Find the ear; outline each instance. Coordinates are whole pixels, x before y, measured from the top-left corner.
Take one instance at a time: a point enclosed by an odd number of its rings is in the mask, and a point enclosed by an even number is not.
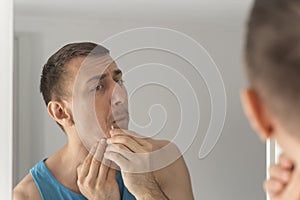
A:
[[[241,98],[245,114],[246,114],[253,128],[264,142],[267,139],[272,137],[274,132],[273,129],[274,129],[271,117],[263,103],[256,93],[253,89],[244,89],[241,93]]]
[[[72,118],[72,113],[67,108],[63,102],[57,101],[50,101],[48,104],[48,112],[53,119],[57,122],[64,127],[66,127],[74,125],[73,116]]]

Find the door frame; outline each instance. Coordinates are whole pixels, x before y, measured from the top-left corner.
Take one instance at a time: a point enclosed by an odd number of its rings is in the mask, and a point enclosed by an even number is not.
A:
[[[13,125],[13,0],[1,0],[0,3],[0,44],[0,58],[1,62],[0,85],[1,94],[0,105],[0,125],[1,129],[0,136],[0,159],[1,157],[0,166],[0,193],[2,199],[11,199],[12,197],[12,158],[12,147]]]

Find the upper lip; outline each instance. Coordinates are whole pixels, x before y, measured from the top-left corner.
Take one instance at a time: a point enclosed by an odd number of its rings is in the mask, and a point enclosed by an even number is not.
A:
[[[130,117],[126,114],[118,116],[115,117],[113,122],[121,121],[122,120],[127,119]]]

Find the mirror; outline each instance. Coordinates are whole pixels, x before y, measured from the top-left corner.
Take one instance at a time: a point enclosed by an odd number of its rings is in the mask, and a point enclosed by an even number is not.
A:
[[[252,1],[237,2],[232,0],[194,1],[187,2],[179,1],[155,1],[141,2],[128,0],[120,2],[103,2],[92,0],[76,3],[67,0],[44,2],[33,0],[14,0],[15,14],[14,35],[14,84],[14,127],[13,180],[14,186],[25,176],[33,165],[54,153],[66,143],[66,137],[48,114],[39,90],[39,85],[42,68],[49,57],[61,47],[71,42],[88,41],[104,44],[109,48],[118,65],[123,71],[126,86],[129,92],[130,122],[131,129],[146,136],[174,141],[183,154],[189,170],[195,199],[244,199],[250,197],[254,199],[264,199],[265,195],[261,186],[265,176],[266,148],[253,133],[243,113],[239,98],[239,89],[245,84],[242,65],[242,43],[244,36],[244,24]],[[226,102],[217,96],[224,91],[213,89],[225,83]],[[191,41],[204,47],[194,51],[186,46]],[[218,126],[210,125],[212,119],[217,121]],[[214,76],[220,79],[210,82]],[[226,116],[223,127],[222,115]],[[139,45],[144,48],[134,50]],[[199,58],[191,63],[192,58]],[[218,128],[221,124],[219,136]],[[235,74],[234,80],[231,74]],[[219,110],[223,111],[215,114]],[[165,50],[166,45],[169,49]]]

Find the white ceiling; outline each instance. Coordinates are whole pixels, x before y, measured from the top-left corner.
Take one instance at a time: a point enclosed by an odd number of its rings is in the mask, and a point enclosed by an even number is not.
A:
[[[49,1],[33,0],[14,0],[15,16],[35,16],[33,17],[41,16],[56,17],[67,16],[73,18],[79,17],[93,18],[97,17],[114,19],[141,18],[161,19],[166,17],[175,19],[186,18],[192,19],[200,16],[214,14],[222,14],[226,15],[243,14],[249,10],[252,0],[162,0],[149,0],[145,1],[139,0],[109,0],[105,1],[101,0],[86,0],[82,1],[68,0],[53,0]]]

